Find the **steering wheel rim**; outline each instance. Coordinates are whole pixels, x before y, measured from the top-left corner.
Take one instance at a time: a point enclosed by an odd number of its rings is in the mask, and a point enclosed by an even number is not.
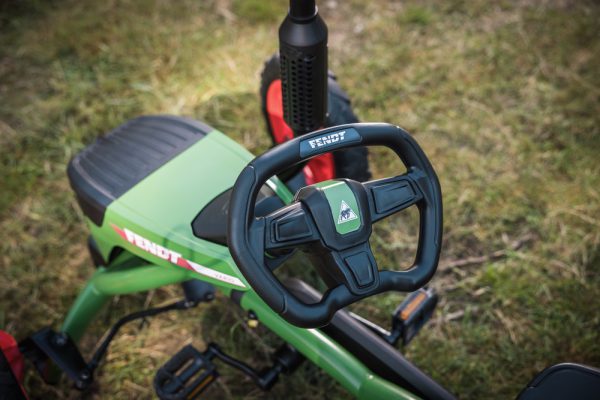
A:
[[[414,291],[427,283],[436,271],[441,246],[442,228],[442,209],[441,190],[437,176],[424,152],[413,138],[400,127],[382,123],[356,123],[324,129],[288,141],[266,152],[249,163],[238,176],[232,192],[229,210],[228,231],[228,246],[239,269],[251,286],[266,303],[285,320],[297,326],[308,328],[320,327],[328,323],[336,311],[363,298],[386,291]],[[363,185],[369,207],[369,215],[361,222],[370,233],[372,223],[402,210],[414,204],[418,206],[420,218],[418,249],[412,266],[404,271],[377,271],[378,282],[371,283],[369,289],[363,293],[355,287],[350,289],[345,283],[329,289],[319,303],[307,304],[299,300],[281,284],[264,262],[267,222],[266,218],[255,219],[254,206],[259,189],[272,176],[290,166],[326,152],[359,145],[366,146],[381,145],[392,149],[402,161],[408,172],[399,176],[368,182]],[[404,204],[380,202],[381,193],[393,192],[406,187],[411,188],[414,196]]]

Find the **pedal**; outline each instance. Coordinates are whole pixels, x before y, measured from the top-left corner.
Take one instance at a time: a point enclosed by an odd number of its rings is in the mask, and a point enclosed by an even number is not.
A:
[[[407,345],[421,329],[426,322],[430,319],[437,304],[438,296],[432,288],[422,288],[408,295],[406,299],[397,307],[393,314],[392,321],[392,332],[397,333],[399,338],[402,338],[403,345]]]
[[[404,346],[408,344],[420,330],[426,322],[430,319],[437,304],[438,297],[434,290],[430,288],[422,288],[409,294],[405,300],[397,307],[392,316],[392,330],[388,331],[375,323],[349,311],[349,315],[367,328],[390,344],[395,345],[401,339]]]
[[[164,400],[195,399],[214,382],[219,375],[214,364],[212,362],[213,354],[209,352],[202,353],[191,345],[188,345],[184,347],[157,371],[154,380],[154,389],[159,398]]]

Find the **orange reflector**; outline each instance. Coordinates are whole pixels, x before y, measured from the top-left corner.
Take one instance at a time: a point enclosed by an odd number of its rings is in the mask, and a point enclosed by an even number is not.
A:
[[[400,315],[402,320],[407,320],[415,309],[427,298],[426,294],[422,292],[420,292],[406,307],[401,313]]]
[[[187,397],[188,399],[192,399],[205,387],[211,382],[213,381],[214,377],[214,375],[208,375],[206,379],[191,392]]]

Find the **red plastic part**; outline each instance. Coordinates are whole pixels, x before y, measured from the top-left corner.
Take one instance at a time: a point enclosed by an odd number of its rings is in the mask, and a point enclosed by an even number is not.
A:
[[[277,79],[271,83],[267,91],[266,105],[267,107],[267,113],[274,138],[276,143],[279,144],[284,142],[293,138],[293,130],[288,126],[283,117],[282,88],[281,80]]]
[[[25,393],[23,386],[24,372],[24,360],[23,356],[18,347],[18,344],[13,337],[4,331],[0,330],[0,349],[4,354],[12,370],[14,375],[18,381],[20,386],[23,393]]]
[[[277,79],[272,82],[267,91],[266,105],[267,109],[267,114],[275,142],[279,144],[291,139],[294,137],[292,129],[288,126],[283,117],[283,109],[281,80]],[[303,170],[305,178],[307,184],[312,184],[326,180],[335,178],[335,166],[333,156],[330,152],[309,160]]]

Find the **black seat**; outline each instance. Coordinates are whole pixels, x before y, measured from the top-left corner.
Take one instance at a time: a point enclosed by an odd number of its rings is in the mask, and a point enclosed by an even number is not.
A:
[[[97,225],[101,226],[106,208],[113,202],[146,177],[179,154],[200,140],[213,130],[210,126],[192,119],[175,116],[159,115],[157,116],[143,116],[128,121],[105,136],[98,139],[79,153],[70,161],[67,171],[71,186],[75,192],[79,204],[86,216]]]

